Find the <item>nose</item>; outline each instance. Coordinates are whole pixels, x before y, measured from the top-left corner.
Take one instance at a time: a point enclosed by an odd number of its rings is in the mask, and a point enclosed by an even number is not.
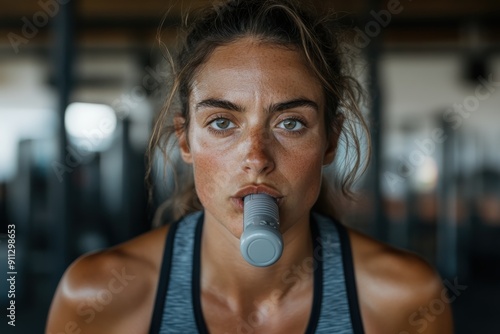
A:
[[[276,168],[272,154],[272,143],[271,136],[265,131],[259,130],[261,131],[253,131],[245,140],[245,152],[242,165],[243,169],[246,173],[253,174],[256,176],[269,173]]]

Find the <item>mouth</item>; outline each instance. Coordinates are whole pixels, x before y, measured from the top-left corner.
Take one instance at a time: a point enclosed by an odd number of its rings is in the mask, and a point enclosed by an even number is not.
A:
[[[283,200],[284,196],[279,193],[278,191],[271,187],[264,185],[251,185],[245,187],[238,191],[235,195],[231,197],[231,201],[238,207],[243,211],[244,203],[244,197],[245,197],[251,194],[264,194],[268,195],[274,199],[276,203],[280,206]]]

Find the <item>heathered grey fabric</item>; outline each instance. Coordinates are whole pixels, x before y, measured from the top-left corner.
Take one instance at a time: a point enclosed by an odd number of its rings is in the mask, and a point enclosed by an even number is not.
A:
[[[198,212],[184,218],[179,224],[175,238],[170,279],[165,302],[160,334],[181,333],[198,333],[197,326],[195,321],[193,305],[192,286],[193,255],[196,223],[202,212]],[[328,218],[317,214],[313,214],[318,226],[321,239],[319,246],[322,250],[323,256],[319,257],[316,248],[314,253],[317,261],[321,261],[323,265],[323,291],[320,315],[315,333],[322,334],[348,334],[353,333],[348,300],[346,289],[339,236],[337,226]],[[308,262],[309,269],[312,262]]]

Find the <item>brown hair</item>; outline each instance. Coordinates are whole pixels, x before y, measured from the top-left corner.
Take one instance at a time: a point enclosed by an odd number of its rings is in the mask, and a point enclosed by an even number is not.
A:
[[[176,144],[175,128],[173,124],[173,116],[182,116],[185,121],[181,130],[187,130],[190,121],[188,104],[191,84],[196,72],[218,46],[226,45],[238,39],[249,36],[264,42],[271,43],[293,48],[303,53],[308,64],[323,86],[325,99],[325,123],[327,135],[334,140],[340,139],[345,149],[342,168],[335,171],[334,186],[345,197],[351,199],[353,195],[351,188],[360,171],[364,171],[368,162],[362,159],[360,129],[369,141],[367,125],[360,110],[359,101],[361,94],[360,84],[348,73],[349,65],[343,46],[343,31],[334,20],[316,15],[313,11],[291,0],[229,0],[207,9],[195,18],[185,32],[185,37],[176,58],[169,51],[166,55],[172,69],[173,81],[167,101],[157,117],[153,130],[147,154],[149,162],[146,177],[152,198],[152,174],[155,152],[160,151],[165,162],[172,166],[174,189],[169,199],[160,206],[155,219],[157,224],[165,212],[172,219],[176,219],[188,213],[202,208],[195,191],[192,173],[188,171],[179,183],[179,169],[187,169],[175,164],[171,156]],[[319,197],[313,209],[328,215],[336,215],[332,203],[338,191],[333,191],[324,176]],[[354,157],[349,158],[348,153],[353,150]]]

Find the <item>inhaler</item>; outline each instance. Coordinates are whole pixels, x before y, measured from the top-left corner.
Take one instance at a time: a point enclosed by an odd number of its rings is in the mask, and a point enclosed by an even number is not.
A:
[[[266,267],[272,265],[281,257],[283,249],[283,242],[281,234],[279,230],[279,213],[278,206],[274,198],[266,194],[250,194],[244,198],[244,214],[243,219],[244,229],[240,239],[240,250],[245,260],[253,266],[262,267]]]

